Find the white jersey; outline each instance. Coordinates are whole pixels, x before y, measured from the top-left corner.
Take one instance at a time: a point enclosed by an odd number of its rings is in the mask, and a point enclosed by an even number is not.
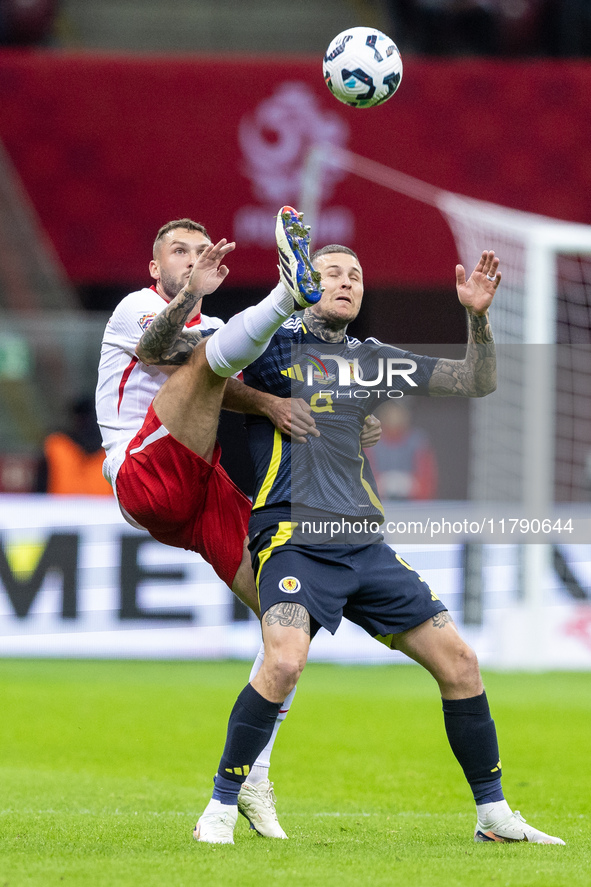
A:
[[[117,473],[124,459],[127,446],[141,428],[151,402],[168,377],[155,366],[146,365],[140,361],[135,352],[136,345],[147,328],[168,303],[152,288],[144,288],[125,297],[115,309],[106,327],[102,343],[96,397],[96,410],[106,456],[103,472],[108,481],[114,486]],[[200,314],[184,327],[206,333],[225,326],[221,319]]]

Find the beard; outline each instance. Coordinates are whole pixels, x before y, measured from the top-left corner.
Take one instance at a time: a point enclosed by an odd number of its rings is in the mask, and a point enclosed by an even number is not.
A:
[[[160,283],[164,292],[169,299],[173,300],[183,287],[185,282],[184,278],[175,277],[161,268],[160,271]]]

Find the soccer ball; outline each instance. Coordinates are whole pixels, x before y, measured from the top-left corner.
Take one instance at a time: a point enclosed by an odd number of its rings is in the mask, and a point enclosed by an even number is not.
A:
[[[402,79],[402,60],[397,47],[393,41],[379,30],[365,27],[354,27],[340,33],[331,42],[324,57],[324,79],[329,89],[338,100],[357,108],[366,108],[375,106],[384,102],[396,92]]]

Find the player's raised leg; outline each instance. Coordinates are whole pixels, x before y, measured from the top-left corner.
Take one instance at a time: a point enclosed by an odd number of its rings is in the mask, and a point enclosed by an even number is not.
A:
[[[528,825],[518,812],[513,812],[504,797],[501,782],[501,764],[495,725],[490,713],[487,697],[483,686],[476,655],[459,635],[447,611],[443,611],[415,628],[394,636],[392,647],[401,651],[425,667],[437,681],[441,692],[446,732],[453,752],[461,766],[472,790],[477,810],[477,823],[474,836],[474,841],[521,842],[556,844],[565,844],[560,838],[550,836]]]
[[[287,205],[278,212],[276,226],[276,237],[278,249],[280,283],[269,296],[256,306],[252,306],[232,318],[225,327],[215,333],[207,343],[206,352],[208,361],[213,371],[221,376],[230,376],[254,361],[265,350],[272,335],[293,312],[296,306],[307,307],[319,301],[322,293],[319,273],[313,270],[309,257],[310,229],[302,225],[303,215]]]
[[[321,293],[317,272],[309,272],[309,232],[301,224],[302,217],[290,208],[283,207],[278,215],[277,230],[283,236],[280,267],[280,283],[264,300],[231,318],[228,323],[195,349],[186,362],[176,370],[159,391],[154,401],[154,409],[160,421],[175,438],[208,461],[212,458],[225,380],[255,360],[266,348],[271,337],[293,312],[296,303],[307,306],[319,300]],[[209,244],[201,253],[193,265],[188,281],[160,318],[152,324],[150,334],[154,338],[160,326],[163,340],[174,324],[166,321],[184,310],[184,303],[195,302],[215,290],[229,273],[222,261],[235,246],[223,240],[216,244]],[[294,275],[287,274],[282,266],[286,262],[294,267]]]
[[[179,442],[208,462],[212,462],[226,380],[212,372],[206,358],[205,348],[206,342],[202,342],[194,350],[186,362],[175,371],[159,390],[153,401],[153,407],[157,417],[169,433]]]

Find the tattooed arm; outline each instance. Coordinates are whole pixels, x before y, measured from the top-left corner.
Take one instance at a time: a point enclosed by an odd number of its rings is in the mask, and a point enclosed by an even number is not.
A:
[[[183,328],[190,314],[203,297],[188,291],[185,286],[162,312],[157,315],[142,336],[136,347],[136,354],[144,364],[179,365],[185,362],[192,351],[203,337],[198,331],[188,331]]]
[[[498,271],[499,260],[492,251],[484,251],[480,260],[470,278],[466,280],[464,268],[459,264],[456,269],[458,299],[466,307],[468,314],[468,343],[466,356],[463,361],[440,358],[436,364],[429,383],[429,394],[433,396],[457,396],[482,397],[496,390],[496,358],[495,347],[488,317],[488,310],[501,279],[501,275]]]
[[[487,315],[480,316],[468,314],[469,325],[467,354],[463,361],[440,358],[436,364],[429,382],[429,395],[434,396],[456,396],[479,397],[487,395],[496,389],[496,359],[494,342]]]

